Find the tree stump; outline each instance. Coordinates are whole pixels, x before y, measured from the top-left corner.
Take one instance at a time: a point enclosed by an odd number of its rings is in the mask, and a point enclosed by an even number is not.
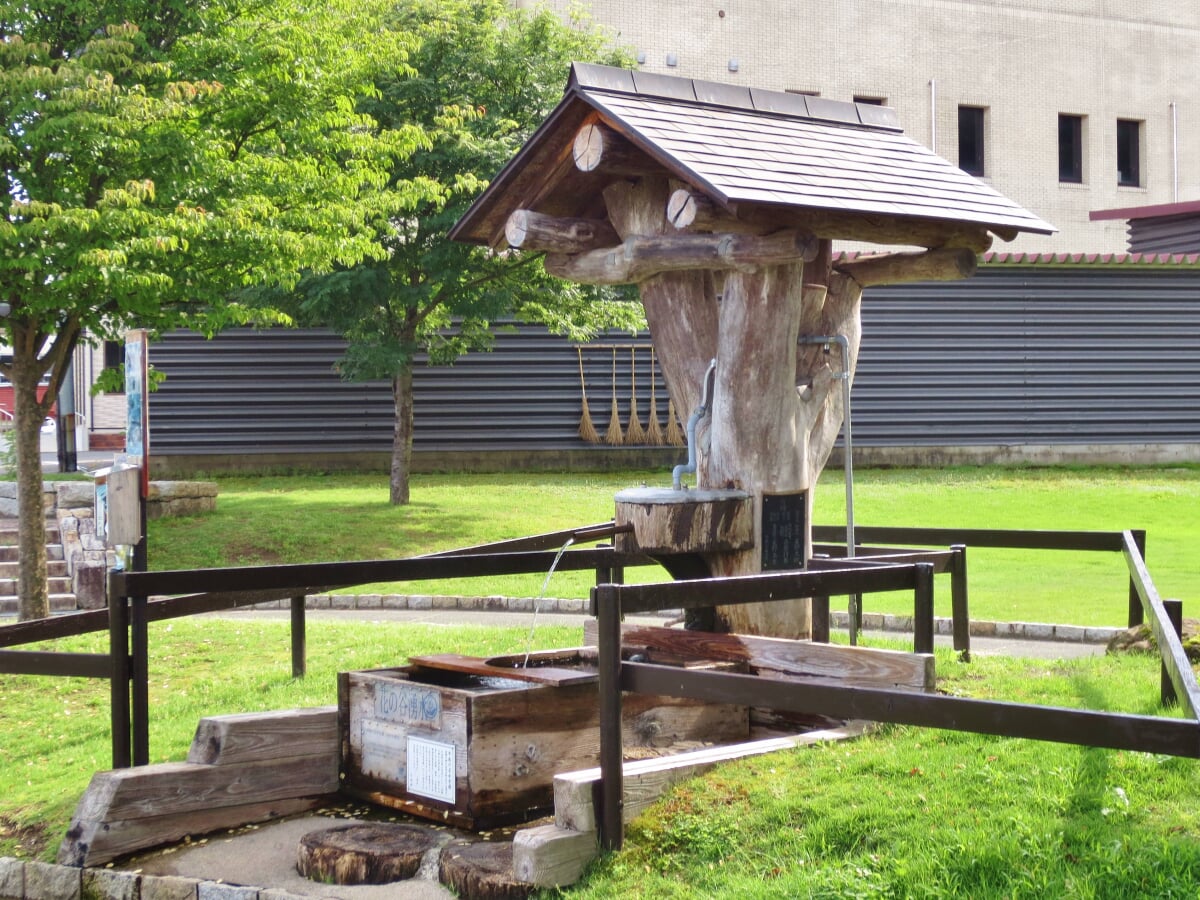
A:
[[[311,880],[342,885],[383,884],[409,879],[417,873],[424,855],[439,843],[438,835],[421,826],[380,823],[364,823],[345,825],[311,832],[303,837],[298,845],[297,872]]]
[[[517,880],[513,870],[513,846],[511,842],[457,841],[446,847],[441,854],[439,866],[439,877],[442,883],[453,890],[465,900],[524,900],[536,889],[534,885]]]

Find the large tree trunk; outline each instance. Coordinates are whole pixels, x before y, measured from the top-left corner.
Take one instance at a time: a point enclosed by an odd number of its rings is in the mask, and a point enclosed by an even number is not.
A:
[[[20,348],[15,346],[12,373],[14,393],[14,423],[13,438],[16,452],[19,529],[19,545],[18,616],[21,621],[49,616],[49,602],[47,586],[46,515],[43,499],[43,479],[40,445],[40,432],[47,410],[38,400],[37,390],[42,372],[24,359]]]
[[[413,429],[413,370],[410,362],[392,382],[394,409],[394,423],[393,444],[390,477],[390,502],[394,505],[403,505],[409,503]]]

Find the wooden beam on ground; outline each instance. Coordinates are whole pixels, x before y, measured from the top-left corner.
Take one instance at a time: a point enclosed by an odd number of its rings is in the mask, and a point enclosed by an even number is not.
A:
[[[828,682],[848,687],[871,687],[931,692],[936,684],[935,660],[932,655],[864,647],[853,647],[748,635],[715,633],[627,624],[622,626],[623,647],[659,650],[676,657],[742,663],[752,671],[768,677],[803,678],[806,683]],[[595,641],[595,620],[587,620],[584,630],[585,643]]]
[[[627,761],[623,764],[624,786],[623,819],[628,823],[654,802],[672,784],[701,773],[720,763],[808,745],[859,736],[872,726],[864,722],[852,722],[842,727],[705,749],[648,760]],[[593,787],[600,780],[600,768],[593,768],[559,775],[554,778],[555,823],[558,827],[583,832],[595,831],[597,824]]]
[[[940,249],[916,253],[895,253],[862,258],[852,262],[836,264],[835,269],[852,278],[864,288],[876,285],[914,282],[959,280],[973,276],[977,267],[977,255],[968,249]]]
[[[230,828],[317,808],[339,791],[339,749],[335,707],[217,717],[200,721],[190,756],[212,762],[172,762],[96,773],[79,803],[57,857],[66,866],[95,866],[142,849],[225,828]]]
[[[511,247],[527,250],[571,254],[607,248],[619,242],[620,238],[609,222],[599,219],[588,219],[556,217],[525,209],[518,209],[509,216],[505,229],[506,240]]]
[[[202,719],[198,725],[187,759],[189,763],[209,765],[229,765],[269,758],[275,759],[335,753],[339,740],[337,706],[332,706],[213,716]]]
[[[549,254],[545,260],[546,271],[563,279],[580,283],[614,285],[640,282],[660,274],[698,269],[751,271],[765,265],[782,265],[809,259],[816,253],[816,243],[812,238],[794,230],[785,230],[766,236],[730,234],[684,234],[648,237],[632,236],[616,247],[579,254]]]
[[[600,776],[600,768],[556,775],[554,784],[555,823],[521,830],[513,838],[513,872],[520,881],[540,887],[566,886],[578,881],[586,867],[599,853],[595,799]],[[723,762],[824,742],[856,737],[871,728],[868,722],[853,722],[841,727],[684,753],[648,760],[625,762],[623,766],[623,820],[628,822],[642,812],[673,784],[699,774]]]

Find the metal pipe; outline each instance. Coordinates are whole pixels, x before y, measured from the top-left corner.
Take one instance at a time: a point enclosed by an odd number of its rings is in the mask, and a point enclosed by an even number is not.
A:
[[[1178,128],[1177,105],[1173,99],[1169,104],[1171,112],[1172,126],[1172,156],[1173,178],[1173,202],[1178,203],[1179,199],[1178,142]]]
[[[936,153],[936,138],[937,134],[936,127],[936,80],[931,78],[929,82],[930,94],[930,150]]]
[[[827,336],[801,336],[798,340],[798,344],[809,345],[838,343],[842,356],[842,371],[835,376],[842,381],[842,388],[844,412],[843,422],[845,487],[847,524],[846,529],[847,558],[855,558],[855,533],[853,499],[852,431],[849,341],[845,335],[829,335]],[[849,634],[851,646],[856,644],[859,618],[859,595],[851,595],[849,614]]]
[[[683,474],[693,474],[697,471],[696,448],[696,428],[700,420],[709,410],[709,384],[714,375],[717,361],[714,357],[710,362],[702,382],[702,392],[701,403],[693,412],[689,418],[686,427],[688,455],[688,463],[675,466],[672,472],[673,484],[674,489],[679,490],[683,489],[681,478]]]

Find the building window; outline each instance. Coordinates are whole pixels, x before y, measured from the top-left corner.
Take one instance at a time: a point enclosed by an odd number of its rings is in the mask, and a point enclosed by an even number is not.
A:
[[[1117,155],[1118,185],[1136,187],[1141,186],[1140,158],[1141,122],[1136,120],[1117,120]]]
[[[963,171],[976,176],[984,176],[985,145],[984,140],[984,108],[972,106],[958,106],[958,120],[959,166]]]
[[[125,342],[106,340],[103,344],[103,352],[104,358],[103,365],[104,371],[115,370],[118,374],[122,373],[125,360]],[[123,376],[121,381],[122,389],[116,393],[123,393]]]
[[[1058,121],[1059,181],[1066,183],[1083,183],[1082,143],[1083,135],[1083,116],[1059,114]]]
[[[883,106],[886,102],[884,98],[877,97],[859,96],[857,95],[853,97],[854,102],[860,104]]]
[[[798,89],[785,89],[785,93],[797,94],[805,96],[818,97],[820,96],[820,91],[816,90]]]

